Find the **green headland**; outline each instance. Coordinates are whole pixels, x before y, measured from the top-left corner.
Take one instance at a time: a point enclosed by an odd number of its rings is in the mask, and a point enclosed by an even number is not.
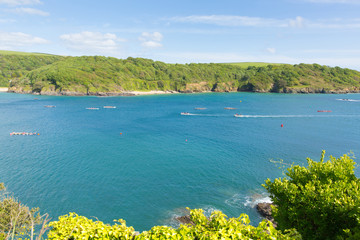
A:
[[[294,65],[286,64],[260,63],[244,62],[244,63],[172,64],[141,58],[135,58],[119,59],[111,57],[95,56],[69,57],[38,53],[31,53],[4,51],[0,51],[0,87],[8,87],[10,92],[52,95],[123,95],[132,91],[160,91],[189,93],[194,92],[234,92],[238,91],[259,92],[302,93],[337,93],[360,92],[360,72],[345,68],[324,66],[317,64],[298,64]]]

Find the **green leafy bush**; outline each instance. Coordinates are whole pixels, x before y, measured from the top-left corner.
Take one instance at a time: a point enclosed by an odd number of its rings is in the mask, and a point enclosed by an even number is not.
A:
[[[354,235],[356,231],[359,237],[360,221],[360,180],[354,175],[355,162],[347,155],[337,158],[330,156],[329,160],[325,162],[324,157],[325,151],[323,151],[320,162],[316,162],[308,158],[308,167],[294,166],[288,168],[286,173],[287,177],[275,179],[274,181],[267,179],[264,186],[268,191],[276,207],[273,210],[274,217],[278,224],[278,229],[296,228],[304,239],[342,239]]]
[[[258,227],[251,226],[250,221],[247,215],[243,214],[238,218],[229,218],[220,211],[214,211],[209,219],[203,214],[203,210],[199,209],[191,210],[191,218],[194,224],[182,225],[177,229],[166,226],[156,226],[149,230],[137,235],[132,227],[127,227],[124,220],[117,220],[122,224],[109,225],[99,221],[94,221],[82,216],[79,216],[74,213],[60,217],[58,221],[52,222],[49,224],[52,228],[48,235],[49,240],[66,239],[70,239],[74,240],[81,239],[123,239],[148,240],[152,239],[175,240],[190,240],[197,239],[201,240],[234,239],[262,239],[267,240],[280,239],[300,239],[298,234],[294,231],[289,231],[285,234],[280,231],[275,229],[270,222],[266,221],[261,222]]]
[[[111,226],[100,221],[94,221],[85,217],[76,215],[75,213],[70,213],[69,215],[61,216],[58,221],[50,222],[49,225],[52,228],[48,235],[48,239],[100,239],[131,239],[135,233],[133,227],[127,227],[125,221],[121,219],[117,221],[121,225],[117,224],[117,223]]]

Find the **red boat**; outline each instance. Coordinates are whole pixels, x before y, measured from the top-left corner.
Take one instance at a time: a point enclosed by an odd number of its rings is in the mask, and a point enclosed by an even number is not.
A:
[[[319,110],[316,112],[333,112],[330,110]]]

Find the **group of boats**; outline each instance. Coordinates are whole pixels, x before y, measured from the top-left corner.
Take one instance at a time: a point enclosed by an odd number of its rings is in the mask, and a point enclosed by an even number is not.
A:
[[[34,132],[12,132],[11,131],[10,136],[17,135],[25,135],[23,136],[27,135],[25,136],[30,135],[32,135],[30,136],[35,135],[40,135],[40,133]]]
[[[85,109],[89,110],[98,110],[101,108],[95,107],[89,107]],[[103,108],[108,109],[114,109],[117,107],[115,106],[103,106]]]
[[[85,109],[90,110],[98,110],[101,108],[95,107],[88,107]],[[103,108],[108,109],[114,109],[117,107],[115,106],[103,106]],[[43,107],[50,108],[54,108],[57,106],[53,105],[46,105]]]
[[[179,114],[184,115],[197,115],[199,114],[194,114],[187,112],[182,112]],[[236,113],[235,115],[234,113],[234,117],[244,117],[244,115]],[[317,110],[317,112],[333,112],[330,110]],[[235,109],[237,108],[233,108],[226,107],[226,108],[223,109]],[[198,110],[200,108],[194,108]]]

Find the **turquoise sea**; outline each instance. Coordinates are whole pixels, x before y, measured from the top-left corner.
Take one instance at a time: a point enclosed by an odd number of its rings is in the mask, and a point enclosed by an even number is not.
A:
[[[58,216],[72,212],[111,223],[113,219],[123,218],[138,231],[146,230],[155,225],[176,225],[173,217],[185,213],[185,207],[205,209],[207,213],[217,209],[232,217],[237,217],[242,213],[247,213],[254,224],[261,220],[253,207],[256,202],[269,200],[261,184],[268,178],[282,177],[281,165],[274,163],[283,159],[286,164],[306,164],[306,157],[318,160],[324,148],[328,155],[338,156],[352,151],[356,156],[360,156],[360,94],[337,95],[325,94],[277,94],[231,93],[183,94],[124,97],[68,97],[40,96],[0,93],[0,180],[25,204],[40,208],[43,213],[48,212],[55,221]],[[10,136],[10,132],[36,132],[41,134],[34,136]],[[236,112],[245,116],[240,118],[233,117]],[[195,115],[183,116],[180,112],[188,112]],[[88,107],[96,107],[100,110],[87,110]],[[102,106],[117,106],[111,110]],[[223,109],[232,106],[235,110]],[[317,112],[325,109],[332,112]],[[199,111],[193,108],[207,108]],[[47,109],[45,105],[55,105]],[[338,99],[351,99],[346,101]]]

